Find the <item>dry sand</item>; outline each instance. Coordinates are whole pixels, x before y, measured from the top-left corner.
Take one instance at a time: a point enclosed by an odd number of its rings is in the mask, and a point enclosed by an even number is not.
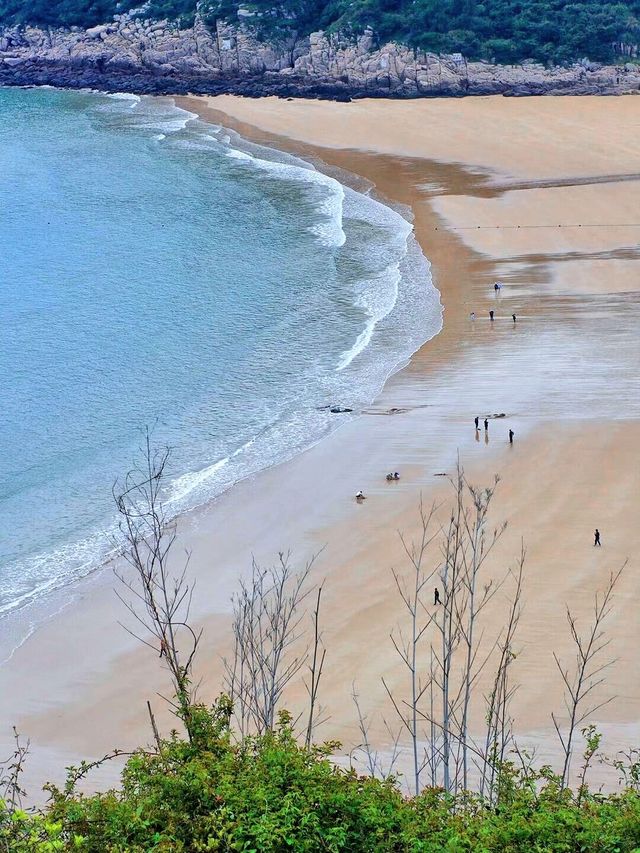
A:
[[[638,153],[638,136],[640,132],[640,104],[629,98],[568,97],[558,98],[503,98],[499,96],[444,100],[428,99],[409,101],[360,100],[347,104],[305,100],[286,101],[271,97],[257,100],[222,96],[205,99],[211,107],[257,128],[315,146],[339,149],[351,149],[458,164],[521,180],[600,178],[614,175],[637,176],[639,170]]]
[[[180,541],[192,550],[192,569],[198,580],[197,613],[206,630],[201,666],[203,697],[214,697],[220,689],[220,656],[228,637],[230,595],[253,555],[265,563],[289,547],[299,563],[324,547],[312,573],[324,582],[324,619],[327,656],[323,701],[331,717],[320,733],[343,740],[347,749],[360,741],[350,695],[354,679],[380,745],[385,746],[382,715],[392,719],[381,676],[401,695],[406,684],[388,635],[403,617],[390,569],[405,565],[397,531],[415,535],[419,497],[448,506],[450,488],[439,474],[453,472],[458,451],[471,481],[485,485],[501,474],[492,519],[510,523],[488,568],[496,576],[513,563],[523,538],[527,549],[524,602],[516,674],[521,686],[513,702],[518,734],[553,759],[550,710],[561,708],[561,687],[551,652],[572,659],[564,611],[567,601],[585,620],[596,590],[629,557],[608,624],[615,663],[599,696],[618,696],[595,716],[607,734],[609,751],[638,743],[640,702],[636,571],[640,542],[638,335],[640,275],[637,250],[640,216],[637,175],[640,171],[640,104],[635,98],[482,99],[342,104],[225,98],[187,100],[185,105],[252,138],[368,178],[386,198],[412,206],[418,240],[431,261],[444,306],[444,327],[387,386],[371,409],[298,458],[237,485],[223,499],[181,520]],[[32,780],[59,775],[54,768],[116,746],[132,747],[149,738],[144,701],[167,684],[151,652],[139,648],[115,623],[121,613],[107,572],[82,584],[72,604],[39,628],[0,671],[0,718],[32,736]],[[488,614],[487,631],[499,629],[508,591],[506,586]],[[506,418],[491,421],[487,440],[473,430],[473,416],[505,412]],[[385,483],[386,470],[401,470],[400,483]],[[602,530],[603,548],[592,547],[594,527]],[[352,500],[359,487],[369,496],[362,506]],[[534,224],[538,229],[476,227]],[[491,287],[497,277],[505,283],[498,296]],[[517,433],[513,447],[506,440],[509,426]],[[297,683],[290,699],[294,703],[304,689]],[[496,311],[496,323],[487,321],[489,307]]]

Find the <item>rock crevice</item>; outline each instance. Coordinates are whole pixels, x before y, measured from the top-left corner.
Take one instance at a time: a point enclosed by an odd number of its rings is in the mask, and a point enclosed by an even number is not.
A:
[[[367,30],[358,40],[317,32],[304,39],[272,45],[258,40],[248,29],[219,23],[212,29],[197,17],[193,28],[181,29],[167,21],[145,21],[121,15],[112,22],[88,29],[50,30],[33,27],[0,29],[0,85],[50,85],[74,88],[91,87],[109,91],[124,90],[136,93],[237,93],[257,96],[269,94],[345,99],[353,97],[382,97],[411,98],[432,96],[574,94],[619,94],[640,91],[640,67],[634,64],[606,67],[583,61],[569,67],[548,68],[529,61],[514,66],[466,61],[460,54],[442,55],[420,52],[392,42],[375,48],[373,32]]]

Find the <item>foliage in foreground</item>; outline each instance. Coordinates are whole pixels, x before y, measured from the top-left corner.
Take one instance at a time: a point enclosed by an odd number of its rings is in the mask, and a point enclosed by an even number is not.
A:
[[[613,853],[640,850],[640,797],[635,785],[616,795],[602,796],[583,790],[577,795],[561,786],[559,778],[545,768],[535,773],[508,763],[501,768],[498,805],[490,808],[476,794],[452,797],[440,789],[427,789],[416,798],[405,798],[396,779],[379,780],[336,767],[328,758],[336,743],[308,749],[297,745],[289,715],[282,711],[275,732],[235,742],[230,731],[231,704],[223,698],[211,709],[192,707],[192,740],[173,735],[159,744],[159,752],[138,751],[127,762],[119,789],[86,797],[74,790],[79,769],[70,771],[70,782],[63,790],[50,786],[50,804],[41,812],[26,812],[0,800],[0,850],[18,853],[77,850],[104,853],[111,851],[302,851],[475,851],[547,851]]]

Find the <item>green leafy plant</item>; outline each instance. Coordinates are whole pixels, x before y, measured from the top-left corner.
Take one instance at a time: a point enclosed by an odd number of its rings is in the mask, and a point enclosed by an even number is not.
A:
[[[640,847],[640,794],[631,787],[609,797],[592,793],[584,783],[576,795],[562,785],[562,779],[545,767],[537,771],[518,761],[505,761],[500,768],[498,806],[479,795],[465,792],[453,796],[440,788],[427,788],[416,798],[403,797],[400,780],[364,777],[351,768],[338,768],[330,759],[339,744],[327,743],[307,748],[297,742],[289,713],[280,711],[274,731],[236,741],[230,729],[232,711],[229,700],[223,696],[212,707],[194,706],[191,717],[200,721],[198,738],[170,737],[162,741],[160,752],[138,751],[127,760],[118,789],[86,797],[75,790],[75,769],[70,774],[71,784],[60,789],[49,785],[50,802],[43,810],[29,812],[0,801],[0,850],[18,853],[80,850],[95,853],[163,851],[253,851],[267,853],[285,851],[350,851],[368,853],[459,851],[523,851],[567,851],[580,853],[631,853]],[[587,755],[593,755],[600,742],[595,730],[587,730]]]

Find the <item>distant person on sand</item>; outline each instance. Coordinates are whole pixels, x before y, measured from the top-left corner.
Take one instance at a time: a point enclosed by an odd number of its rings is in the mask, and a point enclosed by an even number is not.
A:
[[[501,288],[501,284],[497,282],[494,285],[494,290],[497,294]]]
[[[490,320],[493,321],[494,321],[494,311],[492,310],[489,311]]]
[[[393,477],[394,480],[399,480],[400,478],[399,472],[394,472]]]
[[[435,587],[434,592],[434,605],[437,605],[441,603],[441,601],[439,591],[437,587]]]
[[[509,429],[509,434],[508,432],[509,438],[509,443],[512,444],[513,444],[514,431],[511,429]]]
[[[488,431],[488,427],[489,425],[488,420],[486,417],[484,420],[484,430],[487,431]]]
[[[358,502],[360,502],[366,499],[366,497],[361,490],[356,493],[355,497]]]
[[[386,480],[389,481],[393,481],[394,477],[392,473],[388,473],[386,476]]]
[[[597,546],[601,547],[600,533],[598,529],[596,527],[594,535],[594,547]]]
[[[515,314],[512,314],[512,319],[515,325],[517,319]]]
[[[473,310],[470,314],[470,318],[473,322],[476,318],[476,315],[474,311]]]
[[[479,418],[477,415],[474,420],[476,431],[479,427]]]

